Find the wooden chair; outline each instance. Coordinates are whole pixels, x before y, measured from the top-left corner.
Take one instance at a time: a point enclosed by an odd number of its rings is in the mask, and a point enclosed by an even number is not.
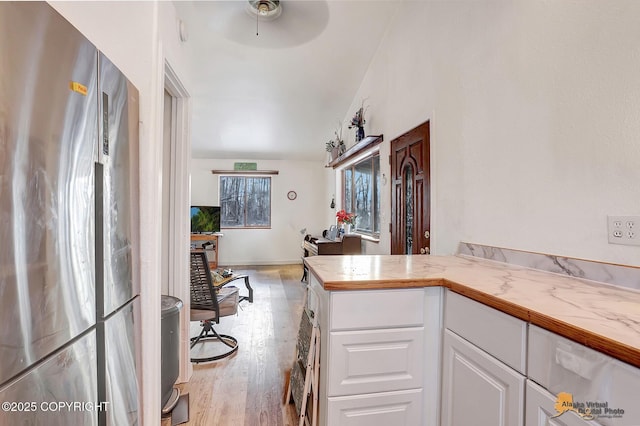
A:
[[[217,333],[213,326],[214,323],[218,324],[221,317],[237,314],[239,299],[239,288],[231,286],[216,288],[214,286],[205,252],[191,252],[191,273],[190,282],[191,300],[190,317],[191,321],[200,321],[202,329],[199,335],[191,338],[191,361],[197,363],[217,360],[230,356],[238,350],[238,344],[237,339],[229,335]],[[207,352],[213,349],[213,353]]]

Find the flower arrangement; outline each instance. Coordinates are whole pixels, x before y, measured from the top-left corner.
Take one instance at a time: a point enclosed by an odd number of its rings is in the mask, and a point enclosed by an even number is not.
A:
[[[341,210],[340,210],[336,213],[336,217],[339,225],[340,224],[355,225],[356,219],[356,215],[352,213],[348,213],[343,209]]]
[[[356,142],[357,142],[363,139],[365,134],[364,129],[364,124],[367,122],[364,118],[364,114],[366,110],[364,106],[364,99],[361,106],[357,111],[354,116],[353,116],[349,125],[349,129],[356,128]]]
[[[351,129],[355,127],[359,128],[363,127],[366,122],[364,118],[364,110],[362,106],[355,114],[352,118],[349,127]]]

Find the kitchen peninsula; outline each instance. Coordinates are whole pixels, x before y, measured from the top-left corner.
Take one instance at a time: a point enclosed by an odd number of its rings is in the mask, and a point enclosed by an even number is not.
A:
[[[553,400],[558,392],[574,393],[574,398],[608,399],[609,406],[623,407],[624,415],[618,418],[601,416],[595,420],[604,425],[639,425],[640,412],[629,396],[640,392],[640,291],[469,256],[368,256],[316,257],[304,259],[311,273],[309,307],[317,312],[321,331],[321,405],[320,424],[347,424],[352,416],[364,416],[370,424],[389,424],[390,419],[409,419],[394,424],[463,424],[453,420],[453,401],[465,394],[455,384],[458,359],[475,356],[489,359],[478,361],[479,369],[498,367],[509,377],[513,377],[512,384],[494,395],[496,402],[514,404],[506,410],[495,410],[495,417],[487,417],[485,425],[499,418],[507,424],[533,424],[536,410],[555,415]],[[488,387],[486,395],[475,396],[485,404],[492,404],[492,387]],[[391,407],[385,412],[372,410],[376,406]],[[476,413],[475,424],[484,424]],[[494,383],[507,383],[510,379],[499,379]],[[533,399],[537,391],[543,403]],[[608,386],[595,386],[608,379]],[[468,376],[464,383],[471,383],[474,377]],[[547,411],[539,410],[542,403]]]

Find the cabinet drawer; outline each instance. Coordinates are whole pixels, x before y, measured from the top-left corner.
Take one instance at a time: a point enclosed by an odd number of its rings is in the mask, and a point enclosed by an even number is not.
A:
[[[615,418],[602,416],[597,418],[598,422],[604,425],[619,425],[623,426],[640,425],[640,407],[637,402],[640,394],[640,369],[637,368],[539,327],[531,325],[529,331],[529,377],[546,389],[553,395],[563,392],[572,394],[573,400],[579,402],[594,401],[607,403],[609,409],[624,409],[623,417]]]
[[[527,324],[523,321],[453,292],[447,290],[445,305],[445,327],[482,349],[516,370],[524,374],[526,373],[526,356]]]
[[[328,395],[333,396],[390,391],[422,387],[424,342],[424,327],[358,331],[330,332],[330,344],[331,350],[329,362],[330,367],[328,382]]]
[[[367,329],[372,329],[419,326],[423,326],[424,310],[424,289],[411,290],[403,289],[401,290],[370,290],[335,292],[331,293],[330,322],[330,330]]]
[[[333,426],[413,426],[422,424],[422,389],[392,392],[344,397],[333,397],[328,399],[328,413],[327,424]]]

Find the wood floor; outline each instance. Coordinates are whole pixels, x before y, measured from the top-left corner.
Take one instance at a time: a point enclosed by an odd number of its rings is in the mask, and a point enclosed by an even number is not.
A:
[[[189,383],[178,385],[182,393],[188,393],[190,401],[190,421],[184,425],[220,426],[233,425],[293,426],[298,424],[294,404],[283,405],[283,396],[285,389],[285,372],[290,370],[294,356],[296,338],[305,296],[305,285],[299,281],[302,275],[302,265],[279,265],[244,268],[234,268],[235,273],[249,274],[254,293],[254,303],[242,302],[237,316],[225,317],[215,327],[218,332],[232,335],[238,339],[239,349],[235,355],[215,362],[195,364],[193,375]],[[199,323],[192,323],[192,335],[199,333]],[[164,418],[161,426],[170,426],[170,419]],[[237,286],[243,288],[242,281],[237,281]]]

